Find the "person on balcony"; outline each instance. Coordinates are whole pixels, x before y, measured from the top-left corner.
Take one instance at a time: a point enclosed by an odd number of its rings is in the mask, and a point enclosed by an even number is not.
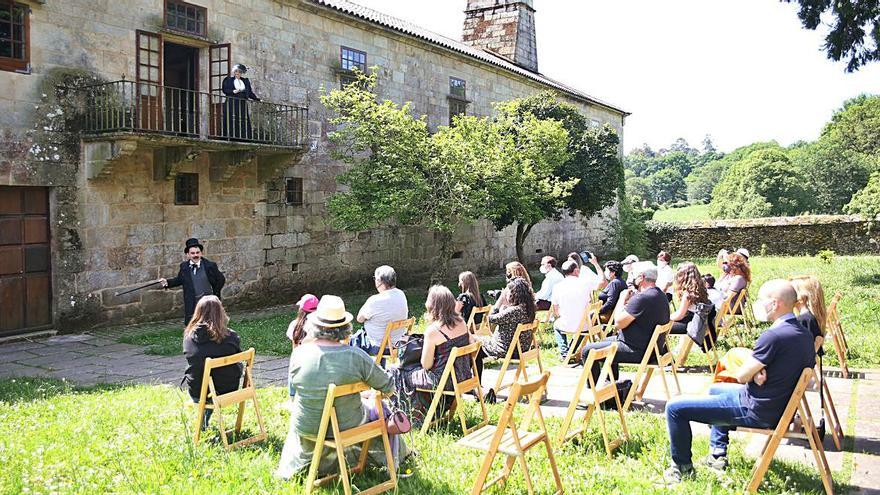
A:
[[[223,94],[227,96],[224,107],[222,127],[224,136],[236,139],[253,139],[253,134],[247,100],[260,101],[254,93],[249,79],[241,76],[247,72],[247,67],[241,64],[235,64],[232,69],[231,75],[224,78],[222,85]]]

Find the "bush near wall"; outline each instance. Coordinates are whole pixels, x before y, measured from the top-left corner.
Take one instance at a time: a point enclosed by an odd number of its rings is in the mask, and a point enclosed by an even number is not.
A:
[[[814,216],[778,217],[751,219],[702,221],[672,223],[651,221],[646,224],[649,248],[653,252],[664,250],[671,252],[676,257],[700,257],[715,256],[720,249],[734,249],[745,246],[753,254],[780,255],[813,255],[822,250],[831,250],[838,254],[850,255],[876,253],[880,250],[878,243],[880,226],[876,221],[870,222],[857,215],[816,215]]]

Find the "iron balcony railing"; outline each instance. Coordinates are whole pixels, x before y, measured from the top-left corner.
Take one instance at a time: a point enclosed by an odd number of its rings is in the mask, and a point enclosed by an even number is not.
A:
[[[85,134],[98,134],[124,132],[153,133],[165,135],[204,139],[247,142],[288,147],[302,146],[307,138],[308,108],[299,106],[227,97],[219,92],[214,94],[141,82],[120,80],[111,82],[75,88],[75,94],[82,99],[76,104],[82,111],[82,129]]]

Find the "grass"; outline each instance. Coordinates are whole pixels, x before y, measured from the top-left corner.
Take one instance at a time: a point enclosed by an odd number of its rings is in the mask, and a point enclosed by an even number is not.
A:
[[[259,396],[269,435],[269,441],[226,453],[218,443],[216,430],[209,430],[206,441],[194,447],[190,439],[191,409],[182,407],[183,393],[169,386],[135,386],[120,388],[76,388],[65,382],[40,379],[0,380],[0,494],[40,493],[302,493],[301,480],[286,482],[273,477],[287,430],[287,417],[280,409],[287,390],[277,387],[260,389]],[[672,489],[653,484],[668,462],[666,425],[662,416],[633,411],[626,416],[632,437],[609,462],[605,456],[596,420],[581,443],[569,443],[554,449],[566,493],[742,493],[754,459],[743,457],[741,445],[734,441],[729,472],[719,478],[702,468],[697,478]],[[413,462],[414,476],[400,481],[399,493],[438,494],[467,493],[482,460],[482,454],[455,445],[461,433],[459,423],[434,428],[426,435],[411,432],[405,439],[422,454]],[[813,465],[774,461],[762,490],[766,493],[820,493],[821,487]],[[538,493],[552,492],[548,459],[539,446],[528,458]],[[526,493],[521,470],[517,465],[506,487],[493,493]],[[375,470],[353,480],[362,490],[385,475]],[[698,437],[695,441],[695,459],[707,453],[707,439]],[[552,436],[561,423],[558,418],[547,419]],[[497,421],[502,405],[490,405],[492,421]],[[473,402],[467,405],[472,421],[477,417]],[[331,493],[340,488],[332,486],[319,493]],[[254,425],[253,418],[245,416],[245,425]]]
[[[827,264],[815,257],[764,257],[756,254],[752,263],[754,294],[765,280],[799,274],[815,274],[823,283],[828,301],[837,292],[841,292],[840,315],[849,345],[848,359],[850,366],[880,366],[880,326],[876,317],[880,312],[880,256],[837,256]],[[283,311],[276,314],[254,318],[233,315],[231,325],[242,337],[243,346],[253,346],[261,355],[288,355],[291,346],[285,335],[287,325],[293,316],[292,312]],[[165,355],[176,355],[181,353],[181,330],[177,324],[145,326],[143,332],[121,337],[122,342],[149,346],[147,352]],[[423,314],[427,288],[406,288],[411,316]],[[552,334],[544,333],[542,337],[542,358],[548,366],[559,362]],[[360,293],[343,296],[347,307],[352,313],[356,312],[370,294]],[[702,273],[713,273],[717,278],[719,271],[712,260],[696,260]],[[500,277],[483,279],[483,289],[499,288],[503,282]],[[839,363],[829,340],[827,344],[826,364],[833,366]],[[688,364],[704,364],[702,356],[697,352],[692,352]],[[737,344],[750,346],[750,340],[756,338],[755,334],[744,336],[745,341]],[[424,328],[424,321],[420,315],[417,321],[417,332]],[[533,282],[538,286],[541,275],[536,275]],[[673,259],[674,264],[684,260]],[[448,286],[455,287],[450,280]]]
[[[684,207],[660,209],[655,211],[652,218],[654,221],[671,222],[684,222],[691,221],[710,220],[708,204],[697,204]]]

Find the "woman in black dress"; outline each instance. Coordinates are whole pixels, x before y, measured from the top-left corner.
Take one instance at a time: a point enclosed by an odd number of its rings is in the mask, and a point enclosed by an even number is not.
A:
[[[260,101],[253,91],[249,79],[241,76],[247,72],[247,68],[241,64],[236,64],[232,69],[231,75],[224,78],[222,85],[223,94],[227,96],[224,107],[222,128],[224,136],[236,139],[252,139],[253,135],[247,100]]]

